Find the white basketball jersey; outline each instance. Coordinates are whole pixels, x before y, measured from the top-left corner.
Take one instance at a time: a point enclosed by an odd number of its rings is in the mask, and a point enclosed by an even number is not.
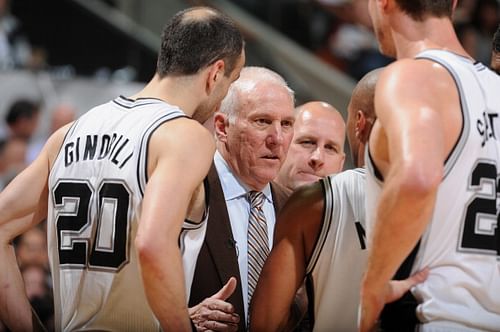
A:
[[[480,330],[500,331],[500,238],[498,222],[499,164],[500,106],[500,77],[481,64],[447,51],[429,50],[419,54],[416,58],[429,59],[444,66],[455,80],[460,99],[463,123],[459,139],[445,162],[443,179],[438,190],[437,198],[431,221],[423,235],[412,270],[413,273],[425,267],[430,267],[430,275],[425,282],[415,287],[412,291],[418,302],[416,315],[423,324],[420,329],[424,331]],[[382,183],[377,177],[373,163],[367,155],[368,168],[367,183],[367,232],[369,240],[374,220]]]
[[[365,168],[358,168],[353,170],[348,170],[338,174],[329,176],[321,180],[324,192],[324,209],[321,229],[309,263],[306,270],[309,280],[312,284],[313,294],[309,293],[310,299],[314,304],[314,331],[357,331],[357,314],[361,279],[365,266],[367,255],[365,240],[365,212],[364,208],[365,174]]]
[[[54,288],[55,318],[56,331],[73,331],[89,330],[110,331],[158,331],[160,327],[149,306],[143,288],[134,242],[141,214],[142,201],[147,181],[148,142],[153,132],[166,121],[186,116],[181,110],[158,99],[146,98],[134,101],[120,97],[112,101],[94,108],[77,120],[68,131],[49,176],[48,237],[48,247]]]

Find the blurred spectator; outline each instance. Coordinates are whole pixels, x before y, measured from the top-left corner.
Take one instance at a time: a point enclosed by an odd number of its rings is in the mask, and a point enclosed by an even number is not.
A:
[[[27,66],[32,60],[31,48],[27,38],[23,35],[19,21],[10,13],[9,6],[9,0],[0,0],[0,70],[10,69],[14,68]]]
[[[23,139],[29,141],[33,135],[38,125],[39,119],[39,105],[29,100],[23,99],[19,99],[13,103],[8,111],[5,119],[10,132],[10,137]]]
[[[76,115],[77,111],[76,108],[69,104],[61,103],[55,107],[52,113],[51,119],[51,123],[50,134],[54,133],[58,129],[67,124],[75,120]]]
[[[499,4],[497,0],[478,0],[472,14],[471,22],[474,27],[476,35],[476,41],[475,54],[471,54],[475,59],[485,64],[490,63],[491,49],[491,41],[492,37],[495,32],[500,21]]]
[[[470,23],[472,15],[472,13],[476,4],[477,0],[459,0],[453,16],[453,20],[455,24],[459,24]]]
[[[463,22],[461,23],[455,24],[455,29],[460,42],[463,46],[466,51],[471,57],[475,58],[476,54],[477,42],[477,34],[474,27],[471,23],[467,22]]]
[[[50,278],[46,269],[39,265],[34,264],[24,266],[21,270],[21,273],[24,281],[26,293],[31,305],[45,327],[49,331],[54,330],[53,320],[54,310],[52,291],[49,285]]]
[[[24,140],[17,138],[12,138],[5,140],[0,140],[0,190],[4,188],[18,173],[26,167],[25,159],[27,151],[27,144]]]
[[[65,103],[61,103],[56,106],[53,110],[51,116],[50,125],[50,129],[49,134],[42,137],[33,142],[29,145],[28,150],[26,157],[26,160],[28,164],[35,160],[38,155],[46,142],[46,141],[50,135],[63,126],[75,120],[77,112],[76,108],[69,104]]]
[[[329,39],[328,46],[332,59],[331,63],[344,70],[355,79],[359,79],[372,70],[389,64],[392,60],[381,54],[378,50],[378,46],[374,35],[372,31],[372,26],[369,14],[367,1],[363,0],[315,0],[319,3],[327,10],[332,13],[339,19],[339,23],[332,33]]]
[[[499,24],[493,38],[492,47],[491,60],[490,64],[491,68],[499,74],[500,74],[500,24]]]
[[[48,268],[48,260],[46,231],[39,227],[35,227],[20,235],[16,240],[16,252],[18,263],[21,268],[31,265],[36,265],[41,266],[44,268]]]

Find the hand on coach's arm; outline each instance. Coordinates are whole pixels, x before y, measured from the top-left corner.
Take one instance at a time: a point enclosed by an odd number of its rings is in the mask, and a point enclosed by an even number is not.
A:
[[[240,318],[238,314],[234,313],[234,309],[233,305],[225,301],[235,291],[237,282],[235,277],[231,277],[227,283],[215,294],[211,297],[207,298],[197,305],[189,309],[189,315],[195,326],[198,331],[237,331]]]
[[[393,302],[399,299],[414,286],[425,281],[427,279],[429,272],[429,268],[425,268],[412,275],[408,278],[403,280],[390,280],[383,289],[376,291],[367,290],[363,285],[361,293],[360,313],[359,314],[358,321],[359,331],[364,332],[375,331],[378,318],[385,304]]]

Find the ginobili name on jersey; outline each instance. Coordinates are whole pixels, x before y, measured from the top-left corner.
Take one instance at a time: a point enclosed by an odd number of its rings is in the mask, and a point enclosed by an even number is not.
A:
[[[77,137],[75,140],[65,143],[64,147],[65,161],[65,166],[67,167],[74,163],[89,160],[101,160],[106,159],[110,160],[113,164],[117,165],[120,169],[129,161],[133,154],[133,149],[127,148],[127,144],[129,143],[129,139],[121,135],[114,133],[111,135],[87,135],[84,137]]]

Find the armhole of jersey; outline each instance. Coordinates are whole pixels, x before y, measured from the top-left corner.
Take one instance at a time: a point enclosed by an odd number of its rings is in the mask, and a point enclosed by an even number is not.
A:
[[[365,156],[366,166],[369,172],[374,175],[374,177],[381,185],[384,181],[384,179],[381,173],[375,164],[371,155],[371,153],[369,149],[369,144],[366,144],[365,149]]]
[[[166,114],[155,120],[145,131],[141,139],[137,164],[137,178],[140,194],[143,198],[148,178],[147,171],[148,163],[147,165],[149,149],[148,148],[149,142],[154,131],[163,124],[168,121],[182,117],[187,117],[179,111]]]
[[[444,169],[443,182],[457,161],[465,145],[470,129],[470,125],[469,114],[464,92],[461,82],[457,73],[446,61],[432,55],[426,54],[415,57],[415,59],[425,59],[437,63],[446,69],[454,81],[459,97],[460,107],[462,118],[462,124],[460,132],[456,142],[445,160]]]
[[[315,302],[314,281],[311,274],[306,274],[305,284],[307,297],[308,301],[307,308],[308,317],[309,321],[309,327],[313,328],[315,323],[315,309],[314,311]]]
[[[185,219],[182,228],[185,229],[189,230],[196,229],[200,228],[205,222],[207,222],[209,214],[209,204],[210,194],[209,192],[210,190],[208,178],[207,176],[203,181],[204,188],[205,194],[205,206],[204,210],[203,215],[200,222],[195,222],[188,219]]]
[[[321,179],[320,181],[323,193],[324,200],[322,217],[320,229],[315,242],[312,253],[306,268],[306,275],[311,274],[321,253],[323,247],[329,231],[333,217],[332,218],[332,214],[334,210],[333,196],[333,191],[331,187],[331,179],[328,175],[328,177]]]

